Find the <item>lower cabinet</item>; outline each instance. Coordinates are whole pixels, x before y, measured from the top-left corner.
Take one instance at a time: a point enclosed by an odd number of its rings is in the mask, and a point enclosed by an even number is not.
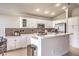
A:
[[[7,50],[11,50],[15,49],[15,38],[11,37],[10,39],[8,36],[7,41]]]
[[[16,37],[15,40],[16,40],[15,42],[15,46],[16,50],[17,48],[21,48],[21,42],[22,44],[21,39],[20,37]]]
[[[22,48],[27,47],[27,37],[22,37],[21,41],[20,39],[21,43],[20,44]]]
[[[27,38],[25,37],[18,37],[14,38],[16,39],[16,44],[15,42],[16,48],[23,48],[27,46]]]
[[[13,50],[14,49],[23,48],[27,46],[27,38],[25,37],[19,36],[15,36],[17,37],[6,37],[7,39],[7,50]]]

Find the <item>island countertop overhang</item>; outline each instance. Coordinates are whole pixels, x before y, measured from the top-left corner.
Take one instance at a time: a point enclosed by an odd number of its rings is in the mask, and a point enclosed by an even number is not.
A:
[[[31,37],[36,38],[43,38],[41,39],[45,38],[56,37],[58,37],[68,35],[72,35],[72,33],[61,33],[55,34],[57,33],[52,33],[50,34],[38,36],[39,35],[34,35]]]

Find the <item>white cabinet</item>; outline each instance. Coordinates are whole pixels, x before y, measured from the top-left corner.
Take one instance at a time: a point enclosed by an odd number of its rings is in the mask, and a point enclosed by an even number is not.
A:
[[[8,37],[7,40],[7,50],[11,50],[15,49],[15,38],[13,37]]]
[[[45,28],[52,28],[52,24],[53,25],[51,20],[47,20],[34,18],[22,17],[20,17],[20,28],[37,28],[37,24],[45,24]]]
[[[11,37],[6,37],[7,41],[7,50],[11,50],[21,48],[23,48],[27,46],[27,37],[25,36],[11,36],[13,37],[9,36]]]
[[[27,19],[24,18],[20,18],[20,28],[27,27]]]
[[[73,18],[69,18],[68,21],[68,33],[72,33],[74,34],[70,36],[70,45],[76,48],[79,48],[79,17],[75,17]]]
[[[68,25],[79,25],[79,18],[77,17],[73,17],[75,18],[69,18],[68,21]]]
[[[17,48],[21,48],[21,37],[17,37],[15,38],[16,42],[15,40],[15,44],[16,48],[15,46],[16,50]]]
[[[27,37],[26,36],[22,36],[20,40],[21,41],[20,45],[22,46],[20,47],[27,47]]]
[[[68,25],[68,33],[74,33],[74,26],[72,25]]]
[[[73,17],[75,18],[69,18],[68,21],[68,32],[71,33],[75,33],[79,32],[79,18],[77,17]]]

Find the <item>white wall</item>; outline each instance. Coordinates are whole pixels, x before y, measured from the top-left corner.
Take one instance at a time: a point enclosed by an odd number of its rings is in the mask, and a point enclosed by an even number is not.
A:
[[[14,16],[2,15],[0,15],[0,36],[4,36],[5,38],[5,28],[16,28],[20,27],[19,24],[19,18]]]
[[[5,28],[18,28],[19,26],[19,17],[10,16],[4,15],[0,15],[0,28],[4,27]]]
[[[37,24],[45,24],[45,28],[52,28],[53,26],[52,25],[52,21],[48,20],[38,19],[25,17],[26,18],[19,18],[22,19],[27,19],[27,28],[37,28]],[[20,27],[22,27],[21,25]]]

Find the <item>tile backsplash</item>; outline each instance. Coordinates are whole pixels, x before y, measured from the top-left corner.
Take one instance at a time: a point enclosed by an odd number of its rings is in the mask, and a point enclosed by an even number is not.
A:
[[[16,31],[20,33],[21,34],[30,34],[40,32],[44,32],[44,30],[48,30],[46,31],[50,32],[53,30],[55,29],[53,28],[41,28],[43,29],[39,28],[5,28],[5,35],[8,36],[14,36],[14,32],[16,32]]]

